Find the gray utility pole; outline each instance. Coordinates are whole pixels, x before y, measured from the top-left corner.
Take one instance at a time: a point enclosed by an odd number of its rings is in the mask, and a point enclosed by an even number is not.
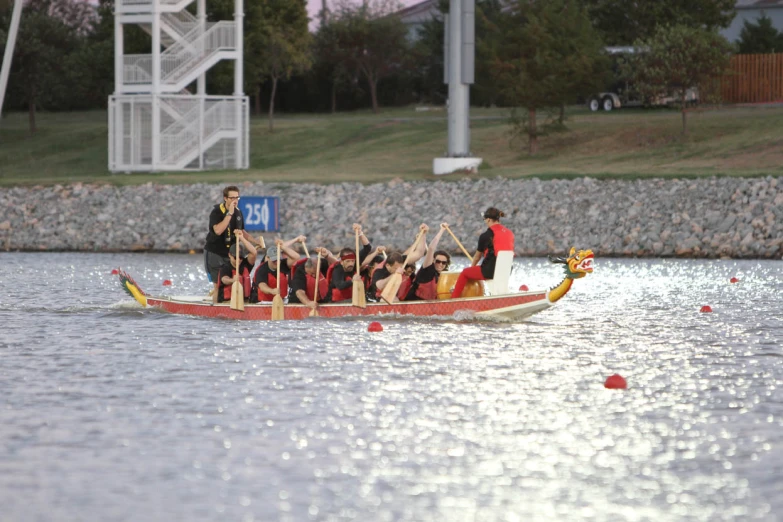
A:
[[[433,163],[433,173],[438,174],[446,174],[459,171],[476,171],[482,160],[478,158],[471,157],[469,113],[470,101],[470,85],[474,83],[475,55],[475,0],[450,0],[450,9],[448,17],[444,21],[444,82],[449,85],[448,110],[448,149],[446,158],[436,158]]]

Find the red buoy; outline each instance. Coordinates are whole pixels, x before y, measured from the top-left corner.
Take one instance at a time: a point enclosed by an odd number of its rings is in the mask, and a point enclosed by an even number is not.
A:
[[[118,269],[114,269],[111,271],[111,275],[117,275],[119,274],[119,270]]]
[[[172,281],[167,279],[162,282],[163,287],[164,286],[170,286],[172,285]]]
[[[369,324],[368,329],[369,332],[381,332],[383,331],[383,327],[379,322],[375,321]]]
[[[617,374],[614,374],[606,378],[604,385],[606,389],[627,389],[627,383],[625,379],[621,375]]]
[[[529,289],[527,285],[524,284],[519,287],[519,290],[524,292],[529,291]]]
[[[701,307],[700,312],[703,313],[710,313],[713,311],[711,307],[709,305],[705,305]]]
[[[735,277],[733,277],[730,279],[730,283],[738,283],[739,281],[739,279]]]

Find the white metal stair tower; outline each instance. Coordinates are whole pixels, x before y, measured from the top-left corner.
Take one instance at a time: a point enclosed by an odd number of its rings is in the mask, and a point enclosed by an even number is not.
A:
[[[185,9],[195,0],[115,0],[115,94],[109,98],[109,171],[172,171],[218,169],[247,169],[249,162],[249,103],[243,92],[243,0],[235,0],[234,21],[206,22],[206,0],[197,0],[197,16]],[[210,96],[206,94],[205,72],[221,60],[234,60],[234,96]],[[123,28],[130,23],[140,25],[152,38],[151,54],[124,55]],[[196,95],[186,89],[193,82],[197,82]]]

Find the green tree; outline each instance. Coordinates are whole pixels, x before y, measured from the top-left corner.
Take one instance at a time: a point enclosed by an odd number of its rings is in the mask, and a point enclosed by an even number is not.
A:
[[[73,61],[71,57],[78,53],[84,44],[84,35],[88,32],[95,21],[94,11],[91,5],[71,0],[31,0],[24,6],[12,64],[12,73],[9,82],[16,99],[28,107],[30,131],[33,135],[37,130],[35,117],[38,106],[50,104],[68,95],[74,88],[73,80],[78,74],[72,69]]]
[[[327,14],[322,13],[322,22],[314,38],[313,47],[313,54],[315,61],[316,74],[318,78],[328,78],[330,90],[330,106],[332,114],[337,111],[337,95],[339,90],[349,85],[352,77],[350,71],[346,70],[346,60],[339,45],[339,26],[332,25]]]
[[[659,28],[651,38],[636,41],[635,47],[644,51],[632,55],[623,67],[632,79],[642,99],[653,99],[674,94],[679,101],[682,118],[682,133],[687,135],[687,90],[706,86],[712,80],[722,75],[728,67],[732,47],[726,39],[714,31],[676,25]]]
[[[740,34],[739,45],[739,52],[745,54],[762,54],[779,52],[783,52],[783,33],[779,32],[772,24],[772,20],[764,14],[756,20],[756,24],[745,20]]]
[[[601,71],[601,42],[588,21],[586,13],[572,0],[518,0],[510,4],[506,16],[499,18],[493,34],[497,40],[489,47],[494,53],[490,64],[493,78],[506,101],[516,108],[525,109],[521,114],[517,109],[512,111],[512,137],[528,137],[528,149],[530,154],[536,154],[538,147],[538,138],[542,131],[537,124],[538,110],[558,107],[576,97],[580,91],[590,88],[595,81],[592,77]]]
[[[281,79],[288,80],[295,73],[299,74],[309,69],[312,65],[311,50],[311,36],[308,29],[307,5],[305,0],[266,0],[258,3],[263,6],[264,27],[261,39],[261,46],[257,70],[260,75],[259,79],[268,78],[271,82],[271,91],[269,105],[269,131],[274,131],[274,105],[278,84]]]
[[[669,25],[681,25],[694,28],[714,29],[727,27],[734,18],[736,0],[651,0],[639,1],[617,0],[579,0],[587,8],[595,26],[604,36],[605,41],[609,46],[629,45],[636,40],[650,38],[659,27]]]
[[[378,97],[378,82],[396,72],[405,68],[409,46],[406,27],[397,16],[389,16],[399,8],[399,4],[393,0],[366,0],[359,7],[347,2],[338,6],[328,24],[334,32],[344,70],[355,71],[365,78],[369,87],[373,111],[377,113],[379,108]]]

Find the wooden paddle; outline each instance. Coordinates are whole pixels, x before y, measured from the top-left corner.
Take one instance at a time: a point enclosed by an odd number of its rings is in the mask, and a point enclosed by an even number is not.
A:
[[[235,280],[232,284],[231,293],[230,306],[231,310],[244,311],[244,291],[242,283],[240,281],[241,277],[240,275],[241,259],[239,255],[240,247],[238,241],[236,244],[236,254],[235,258],[236,262],[235,273]]]
[[[457,238],[450,228],[447,225],[446,229],[452,237],[463,252],[466,257],[470,260],[472,260],[472,257],[466,249],[462,244]]]
[[[277,258],[277,272],[276,283],[277,293],[274,297],[272,303],[272,309],[271,320],[284,320],[284,305],[282,296],[280,294],[280,287],[281,271],[280,271],[282,260],[282,253],[280,249],[280,245],[278,243]]]
[[[318,257],[316,267],[315,286],[313,299],[317,306],[319,294],[319,280],[320,274],[321,254],[319,250]],[[309,314],[309,317],[318,317],[318,312],[317,308],[312,308]]]
[[[310,258],[310,254],[309,253],[306,245],[304,241],[302,241],[301,244],[304,250],[305,254],[308,259]]]
[[[402,282],[402,274],[395,272],[386,284],[381,294],[381,298],[389,304],[393,303]],[[411,256],[415,251],[419,241],[423,234],[421,230],[417,235],[415,240],[407,255],[403,264],[403,267],[407,266],[410,260]]]
[[[365,308],[367,307],[365,290],[363,281],[361,279],[353,281],[352,294],[352,304],[354,307]],[[359,231],[357,230],[355,234],[356,254],[356,275],[360,274],[361,263],[359,257]]]

